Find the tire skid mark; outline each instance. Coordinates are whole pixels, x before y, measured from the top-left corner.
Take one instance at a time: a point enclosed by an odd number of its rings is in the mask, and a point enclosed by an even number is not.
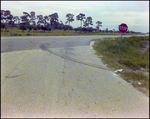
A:
[[[25,60],[25,58],[31,53],[28,54],[18,63],[17,64],[13,69],[11,72],[1,84],[2,85],[5,81],[6,83],[6,81],[10,76],[19,64],[24,60]]]
[[[57,53],[53,52],[47,48],[48,47],[44,44],[41,44],[40,47],[41,49],[49,52],[52,54],[53,54],[62,58],[65,59],[76,62],[82,64],[93,67],[105,70],[109,71],[113,71],[111,70],[110,70],[101,66],[99,66],[95,64],[85,62],[71,57]]]
[[[13,78],[21,76],[27,74],[25,73],[22,74],[13,76],[9,77],[10,76],[5,76],[5,78]]]

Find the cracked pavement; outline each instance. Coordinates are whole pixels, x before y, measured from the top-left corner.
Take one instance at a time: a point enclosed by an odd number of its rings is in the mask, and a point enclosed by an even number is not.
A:
[[[25,50],[1,53],[1,117],[149,117],[149,98],[137,90],[130,84],[128,83],[112,71],[108,69],[94,53],[94,52],[89,45],[81,46],[61,47],[57,47],[53,48],[47,47],[51,44],[45,44],[47,43],[40,44],[38,49]],[[42,44],[42,49],[39,48]]]

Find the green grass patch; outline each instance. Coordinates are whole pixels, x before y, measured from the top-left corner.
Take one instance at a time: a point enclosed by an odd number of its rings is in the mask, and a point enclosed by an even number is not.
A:
[[[143,48],[145,45],[149,40],[149,36],[144,36],[142,37],[135,37],[123,38],[122,41],[121,47],[119,47],[120,39],[121,38],[107,38],[104,40],[97,40],[93,46],[94,50],[98,51],[96,53],[96,54],[105,56],[104,57],[103,59],[102,57],[102,61],[105,57],[105,61],[107,62],[106,60],[107,58],[109,62],[110,57],[112,61],[110,62],[115,62],[119,65],[124,65],[129,68],[137,70],[141,68],[149,68],[149,52],[142,53],[138,52],[138,49]],[[111,66],[112,64],[113,63],[108,64]]]
[[[96,50],[96,54],[100,56],[101,54],[102,56],[102,61],[109,67],[115,69],[119,69],[130,70],[134,71],[144,69],[144,71],[150,72],[149,71],[149,52],[147,49],[144,53],[140,53],[139,50],[145,47],[145,46],[149,41],[149,36],[143,36],[141,37],[134,37],[122,38],[122,42],[120,48],[119,46],[120,42],[120,38],[106,38],[95,41],[94,46],[93,44],[93,49]],[[126,77],[127,80],[131,79],[136,80],[144,80],[142,84],[144,86],[149,89],[149,76],[145,76],[144,74],[140,73],[131,72],[129,73],[125,72],[121,74],[123,75],[121,76]]]

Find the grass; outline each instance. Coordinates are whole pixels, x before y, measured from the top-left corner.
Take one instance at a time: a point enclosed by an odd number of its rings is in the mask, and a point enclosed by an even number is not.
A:
[[[82,32],[81,33],[79,32],[75,33],[77,32],[73,31],[69,30],[71,31],[66,30],[68,31],[60,30],[48,31],[44,31],[46,32],[40,30],[34,31],[35,30],[31,30],[29,33],[28,30],[23,31],[17,28],[8,28],[6,33],[5,29],[1,29],[1,36],[78,36],[82,35],[80,36],[85,35],[120,35],[120,33],[110,33],[94,32],[91,33],[87,32],[86,33]],[[133,35],[135,34],[128,33],[123,34],[126,35]]]
[[[139,82],[142,81],[142,83],[140,86],[140,87],[144,87],[148,89],[149,91],[149,76],[144,74],[144,72],[149,72],[149,53],[147,49],[144,53],[140,53],[139,50],[145,47],[145,44],[149,42],[149,36],[144,36],[142,37],[135,37],[123,38],[122,40],[121,47],[119,47],[120,39],[121,38],[107,38],[98,40],[94,43],[93,47],[96,52],[97,55],[102,55],[102,61],[107,64],[108,67],[115,69],[124,69],[124,72],[120,73],[120,74],[124,79],[128,81],[131,80]],[[133,85],[136,87],[140,84],[137,83]]]
[[[132,80],[136,82],[142,82],[141,86],[146,87],[148,90],[149,88],[149,77],[145,75],[144,76],[142,72],[136,73],[132,72],[130,73],[124,73],[122,74],[126,79],[129,83],[130,80]]]

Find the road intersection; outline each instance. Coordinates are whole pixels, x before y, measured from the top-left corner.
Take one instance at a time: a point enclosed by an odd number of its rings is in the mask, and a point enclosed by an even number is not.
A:
[[[149,98],[137,90],[130,84],[128,83],[108,68],[103,64],[98,56],[94,55],[94,52],[89,45],[90,41],[101,38],[103,37],[98,36],[82,36],[74,37],[69,36],[67,37],[45,37],[15,38],[2,38],[2,42],[1,46],[2,50],[1,57],[1,117],[149,117]]]

